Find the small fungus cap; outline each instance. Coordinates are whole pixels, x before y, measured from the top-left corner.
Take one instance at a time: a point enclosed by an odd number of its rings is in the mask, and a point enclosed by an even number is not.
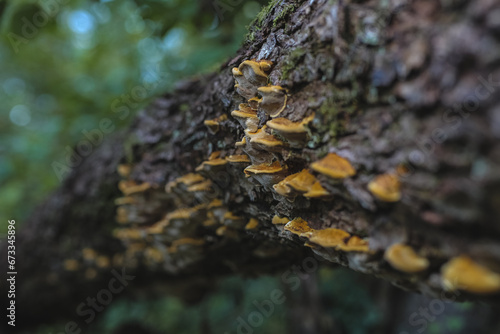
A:
[[[416,273],[421,272],[425,270],[429,267],[429,261],[425,258],[420,256],[414,251],[412,247],[400,243],[396,243],[391,246],[385,251],[384,255],[384,259],[394,268],[400,271],[408,273]]]
[[[266,86],[262,87],[259,87],[258,90],[262,97],[262,101],[259,102],[259,107],[267,114],[274,118],[278,116],[286,107],[287,99],[286,89],[279,86]]]
[[[338,248],[339,249],[346,252],[369,252],[370,250],[368,241],[362,239],[357,236],[352,236],[347,242],[339,245]]]
[[[375,177],[368,185],[368,189],[374,196],[380,200],[388,202],[395,202],[400,200],[401,196],[400,187],[400,183],[399,179],[396,175],[392,174],[384,174]]]
[[[490,294],[500,292],[500,275],[481,265],[476,263],[470,258],[467,256],[463,255],[454,258],[444,265],[441,270],[444,286],[449,290],[456,290],[458,289],[478,294]]]
[[[250,162],[250,158],[247,155],[244,154],[240,155],[231,155],[225,158],[230,163],[248,163]]]
[[[249,129],[245,130],[245,134],[250,138],[250,143],[260,144],[261,145],[265,147],[273,147],[284,146],[284,142],[278,139],[273,135],[266,132],[266,126],[264,126],[260,129],[259,129],[255,132],[250,131]]]
[[[312,169],[317,172],[333,178],[339,179],[349,177],[355,175],[356,172],[348,160],[338,155],[330,152],[327,156],[322,159],[311,164]]]
[[[259,224],[258,220],[254,218],[251,218],[247,224],[246,223],[245,230],[253,230],[257,228]]]
[[[322,187],[319,181],[316,181],[311,187],[303,196],[309,198],[317,198],[329,196],[330,194],[327,190]]]
[[[309,241],[324,247],[337,247],[344,244],[344,240],[351,235],[347,232],[339,229],[331,228],[320,230],[315,230],[310,234]]]
[[[284,229],[291,232],[292,233],[302,237],[310,235],[310,233],[314,231],[308,224],[307,221],[303,220],[302,218],[298,217],[288,222],[284,227]]]
[[[275,118],[267,122],[266,125],[270,128],[282,133],[307,133],[307,124],[311,122],[314,118],[314,114],[307,117],[303,120],[299,122],[294,122],[286,118],[281,117],[279,118]]]
[[[287,217],[283,217],[281,218],[277,215],[275,215],[272,219],[272,224],[277,225],[285,225],[291,220]]]
[[[273,174],[281,172],[285,170],[285,168],[277,161],[274,162],[270,164],[266,163],[265,163],[257,165],[251,165],[246,168],[244,170],[246,174]]]

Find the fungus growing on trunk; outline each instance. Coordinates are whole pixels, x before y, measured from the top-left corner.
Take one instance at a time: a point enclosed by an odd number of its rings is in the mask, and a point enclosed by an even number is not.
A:
[[[215,134],[219,131],[220,127],[220,123],[227,119],[227,115],[225,114],[222,115],[212,120],[206,120],[205,119],[204,124],[208,129],[211,134]]]
[[[400,183],[399,179],[396,175],[392,174],[384,174],[375,177],[368,185],[368,190],[378,199],[382,201],[391,202],[395,202],[400,200],[401,196],[400,187]]]
[[[325,175],[331,178],[338,179],[346,178],[352,176],[357,173],[348,160],[338,155],[330,152],[327,156],[320,160],[312,163],[311,166],[312,169],[317,172]]]
[[[286,166],[282,166],[278,161],[271,163],[264,163],[256,165],[250,165],[243,170],[247,177],[254,177],[261,185],[269,187],[277,183],[283,179],[287,170]]]
[[[193,173],[188,173],[168,183],[167,184],[165,188],[166,192],[169,193],[171,192],[173,188],[180,184],[183,184],[187,186],[204,181],[204,177],[199,174]]]
[[[396,243],[391,246],[385,251],[384,255],[384,259],[394,268],[400,271],[408,273],[416,273],[421,272],[425,270],[429,267],[429,261],[425,258],[420,256],[414,251],[412,247],[400,243]]]
[[[477,294],[490,294],[500,292],[500,273],[496,273],[485,267],[475,262],[468,256],[462,255],[452,259],[444,265],[441,270],[444,287],[449,290],[461,290]]]
[[[235,163],[233,164],[242,163],[250,163],[250,159],[247,155],[244,154],[240,155],[231,155],[225,158],[230,163]]]
[[[267,86],[263,87],[259,87],[258,90],[259,94],[263,97],[259,104],[259,108],[265,112],[268,115],[274,118],[278,116],[285,109],[287,101],[286,89],[280,86]]]
[[[328,228],[321,230],[315,230],[310,233],[309,237],[309,241],[314,243],[323,247],[330,247],[337,248],[341,245],[345,245],[344,240],[350,237],[350,234],[347,232],[339,229],[333,228]]]
[[[196,167],[195,171],[200,172],[202,172],[203,175],[208,176],[212,175],[214,173],[225,169],[225,165],[227,164],[227,160],[224,158],[220,158],[221,151],[217,151],[212,153],[209,157],[209,159],[203,162],[197,167]]]
[[[247,224],[245,226],[245,230],[253,230],[257,229],[257,228],[259,224],[258,220],[254,218],[251,218]]]
[[[284,229],[288,231],[301,237],[307,237],[311,234],[310,233],[314,231],[308,224],[307,221],[306,221],[299,217],[296,218],[288,222],[284,227]]]
[[[277,184],[276,183],[273,187],[276,192],[284,196],[290,197],[298,194],[302,194],[308,192],[316,181],[316,179],[307,169],[303,169],[301,172],[293,174],[288,176]]]
[[[330,194],[327,190],[322,187],[319,181],[316,181],[311,187],[303,196],[309,198],[325,198],[330,196]]]
[[[281,218],[277,215],[275,215],[272,219],[272,224],[277,225],[285,225],[291,220],[287,217],[283,217]]]
[[[127,196],[136,193],[143,192],[151,188],[151,184],[147,182],[146,182],[139,184],[136,182],[132,180],[123,180],[119,182],[118,187],[123,194]]]
[[[250,138],[250,145],[256,149],[264,151],[272,151],[277,149],[278,147],[281,152],[281,147],[285,146],[285,143],[277,138],[273,135],[266,132],[267,126],[264,125],[260,130],[259,128],[256,132],[252,132],[247,129],[245,132],[246,136]]]
[[[357,236],[353,236],[345,243],[343,243],[338,245],[338,249],[347,252],[369,252],[369,246],[368,241],[362,239]]]
[[[128,164],[120,164],[119,166],[118,164],[117,171],[118,173],[121,177],[126,178],[130,175],[132,167]]]
[[[271,67],[270,62],[266,61],[262,61],[261,63],[251,60],[246,60],[241,63],[238,68],[233,68],[232,71],[233,76],[236,82],[235,87],[237,93],[242,96],[248,100],[256,96],[257,88],[263,86],[267,85],[268,77],[266,73]]]
[[[257,132],[259,124],[259,119],[256,111],[252,110],[249,106],[244,104],[240,104],[239,110],[235,110],[231,112],[232,116],[237,119],[244,129],[250,132]]]

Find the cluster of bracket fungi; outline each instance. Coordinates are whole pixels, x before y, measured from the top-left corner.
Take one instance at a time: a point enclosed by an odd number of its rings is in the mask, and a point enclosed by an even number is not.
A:
[[[303,149],[311,136],[311,125],[315,117],[314,113],[304,116],[302,120],[293,121],[285,117],[289,95],[285,88],[268,84],[268,75],[272,68],[272,62],[247,60],[232,70],[236,92],[247,101],[230,114],[244,128],[244,137],[228,152],[214,151],[194,172],[185,174],[166,184],[165,190],[146,183],[139,184],[129,178],[130,166],[121,164],[119,172],[124,178],[118,186],[125,196],[117,199],[117,221],[121,226],[114,231],[115,236],[123,241],[127,250],[123,260],[129,266],[136,266],[140,263],[151,268],[159,268],[176,273],[200,261],[207,252],[212,252],[228,242],[236,243],[249,236],[261,235],[252,247],[252,256],[259,258],[278,256],[287,252],[287,243],[309,247],[318,255],[327,260],[345,265],[356,270],[383,276],[393,281],[427,281],[420,278],[438,274],[439,288],[447,290],[461,290],[474,294],[491,294],[500,292],[500,275],[464,255],[453,257],[437,268],[427,254],[422,255],[419,250],[403,242],[395,243],[383,250],[371,248],[370,238],[353,230],[349,231],[339,228],[316,228],[302,217],[287,217],[276,210],[271,221],[264,221],[258,210],[248,205],[244,215],[229,209],[242,204],[242,200],[232,203],[231,193],[243,193],[253,201],[258,193],[272,195],[267,199],[283,201],[292,206],[305,201],[334,205],[337,194],[331,189],[342,189],[342,182],[356,175],[357,171],[346,157],[330,152],[323,157],[296,167],[290,152]],[[404,171],[396,169],[372,178],[366,185],[366,189],[377,202],[387,205],[400,201],[402,194],[400,176]],[[155,201],[168,201],[174,209],[152,225],[144,226],[148,214],[144,208],[155,207],[148,192],[155,192]],[[214,119],[204,121],[211,134],[220,132],[220,123],[228,119],[228,115],[224,114]],[[149,205],[138,205],[148,200]],[[284,156],[283,149],[287,149],[288,155]]]

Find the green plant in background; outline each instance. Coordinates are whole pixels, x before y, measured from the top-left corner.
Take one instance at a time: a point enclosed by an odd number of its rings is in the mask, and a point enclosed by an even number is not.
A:
[[[67,171],[55,168],[65,162],[68,151],[85,136],[84,132],[99,128],[102,118],[112,119],[113,132],[125,127],[137,111],[155,97],[173,88],[180,79],[213,70],[239,47],[245,32],[245,27],[259,11],[262,1],[242,1],[236,6],[224,7],[223,17],[216,8],[217,2],[169,0],[78,1],[48,0],[19,0],[15,1],[0,1],[0,99],[2,103],[0,129],[0,198],[4,219],[16,219],[21,224],[35,204],[39,203],[60,183],[59,176],[64,176]]]

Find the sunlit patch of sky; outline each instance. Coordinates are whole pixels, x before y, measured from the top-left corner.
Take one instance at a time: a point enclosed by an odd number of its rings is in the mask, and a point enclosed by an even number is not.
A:
[[[29,124],[31,120],[31,113],[28,107],[24,105],[16,105],[10,110],[9,117],[11,122],[16,125],[21,126],[25,126]]]
[[[76,10],[69,13],[68,18],[68,25],[70,29],[74,32],[78,34],[85,34],[92,33],[95,28],[95,21],[94,16],[85,10]]]
[[[163,40],[161,44],[161,49],[165,51],[170,52],[177,50],[181,48],[183,44],[185,39],[186,33],[183,28],[172,28],[166,35],[163,39]]]

